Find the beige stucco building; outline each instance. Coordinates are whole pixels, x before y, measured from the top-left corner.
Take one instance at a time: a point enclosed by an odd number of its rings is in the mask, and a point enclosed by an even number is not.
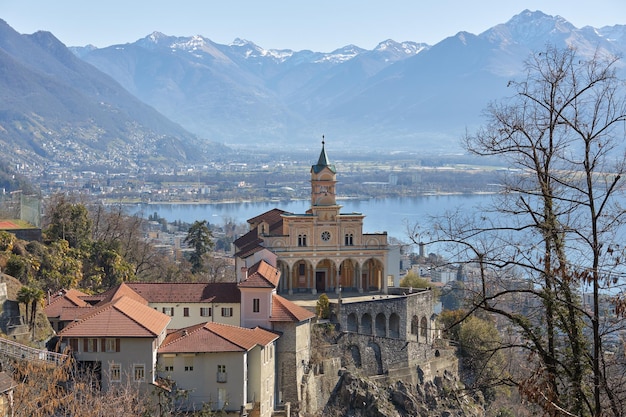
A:
[[[191,411],[202,409],[204,404],[209,404],[212,410],[221,410],[233,415],[246,415],[254,413],[257,417],[270,417],[274,409],[274,398],[275,384],[274,377],[277,334],[258,327],[251,329],[217,323],[205,323],[171,332],[159,348],[159,374],[175,382],[175,389],[187,391],[188,395],[184,400],[183,409]]]
[[[70,347],[80,367],[93,371],[96,379],[104,390],[130,383],[145,386],[155,383],[156,377],[155,370],[157,359],[156,347],[160,345],[165,338],[170,318],[148,306],[147,303],[124,295],[109,301],[107,300],[89,310],[84,315],[61,330],[61,350]]]
[[[255,254],[260,251],[271,251],[276,257],[276,266],[282,272],[278,292],[291,294],[299,292],[322,293],[342,290],[359,292],[376,291],[386,292],[388,284],[388,258],[389,250],[386,233],[367,234],[363,232],[364,215],[360,213],[342,213],[336,198],[336,168],[330,163],[322,141],[322,149],[317,163],[311,167],[311,207],[305,213],[296,214],[274,209],[248,220],[250,231],[235,241],[238,270],[256,262]]]

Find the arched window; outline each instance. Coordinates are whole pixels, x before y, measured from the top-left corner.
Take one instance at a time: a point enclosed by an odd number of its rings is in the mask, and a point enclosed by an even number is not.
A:
[[[413,316],[411,322],[411,334],[416,336],[416,338],[419,334],[419,319],[417,316]]]
[[[386,331],[386,318],[384,314],[383,313],[379,313],[376,317],[376,336],[386,337]]]
[[[370,314],[366,313],[362,316],[361,323],[361,333],[371,335],[372,333],[372,319]]]
[[[351,313],[348,315],[347,322],[347,331],[352,332],[358,332],[358,321],[357,317],[355,313]]]
[[[395,338],[399,338],[400,336],[399,327],[400,329],[400,319],[397,313],[392,313],[389,318],[389,337]]]
[[[305,234],[301,234],[299,235],[298,236],[298,246],[300,247],[307,246],[307,235]]]
[[[344,241],[345,246],[352,246],[354,245],[353,240],[353,234],[345,234]]]
[[[420,336],[424,338],[424,342],[428,342],[428,323],[426,317],[422,317],[420,321]]]

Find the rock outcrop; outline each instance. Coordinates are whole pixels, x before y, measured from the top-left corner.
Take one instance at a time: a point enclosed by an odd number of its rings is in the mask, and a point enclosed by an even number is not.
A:
[[[481,417],[485,416],[483,399],[469,397],[465,392],[461,383],[448,373],[435,377],[433,381],[415,385],[399,380],[387,386],[381,386],[372,379],[358,376],[345,370],[341,375],[337,384],[324,410],[320,415],[329,416],[378,417],[456,417]]]

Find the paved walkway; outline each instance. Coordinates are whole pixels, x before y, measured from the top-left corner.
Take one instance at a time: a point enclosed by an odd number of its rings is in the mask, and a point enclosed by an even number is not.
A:
[[[291,295],[282,293],[281,296],[303,307],[314,309],[321,293],[316,294],[306,293],[298,293]],[[342,303],[358,302],[380,298],[386,298],[399,297],[394,295],[388,295],[378,292],[372,293],[342,292]],[[328,296],[330,303],[338,303],[338,295],[334,291],[325,294]]]

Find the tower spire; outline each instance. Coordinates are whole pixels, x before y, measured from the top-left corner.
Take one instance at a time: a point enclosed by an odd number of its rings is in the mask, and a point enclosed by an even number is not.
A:
[[[317,172],[321,171],[324,167],[328,167],[334,174],[335,170],[335,167],[329,163],[329,160],[325,150],[325,138],[323,134],[322,137],[322,148],[317,164],[313,166],[313,171]]]

